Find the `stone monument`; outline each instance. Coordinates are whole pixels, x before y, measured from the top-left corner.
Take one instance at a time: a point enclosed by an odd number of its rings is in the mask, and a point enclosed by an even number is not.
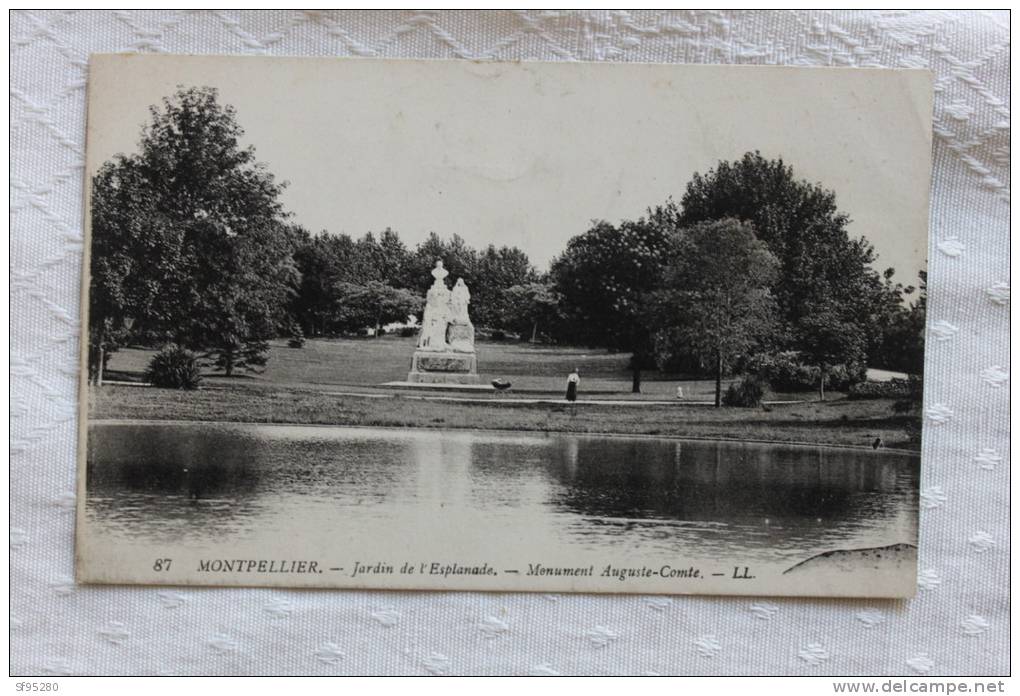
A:
[[[407,382],[427,384],[476,384],[478,380],[474,339],[474,328],[469,318],[468,309],[470,293],[463,279],[458,279],[451,292],[444,279],[450,274],[443,266],[442,261],[438,261],[431,273],[434,279],[426,297],[426,304],[422,319],[422,326]]]

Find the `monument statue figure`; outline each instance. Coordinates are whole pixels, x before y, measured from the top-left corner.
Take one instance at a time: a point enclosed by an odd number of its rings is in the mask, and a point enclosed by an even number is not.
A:
[[[447,343],[452,351],[467,353],[474,353],[474,329],[468,314],[468,307],[470,300],[470,293],[462,278],[458,279],[451,292],[449,326],[447,332]]]
[[[418,343],[418,349],[430,351],[443,351],[448,350],[446,336],[450,318],[450,292],[445,283],[445,278],[449,273],[445,269],[440,259],[431,273],[434,278],[433,284],[427,292],[425,309],[423,314],[421,331]]]
[[[422,318],[422,325],[407,381],[413,383],[438,384],[477,384],[478,380],[474,342],[474,329],[469,316],[470,291],[461,277],[450,291],[444,280],[450,274],[443,266],[443,262],[439,259],[431,273],[434,280],[426,295],[426,303]]]
[[[456,323],[465,324],[470,323],[468,312],[468,305],[470,301],[470,293],[462,278],[459,277],[451,292],[451,323]]]

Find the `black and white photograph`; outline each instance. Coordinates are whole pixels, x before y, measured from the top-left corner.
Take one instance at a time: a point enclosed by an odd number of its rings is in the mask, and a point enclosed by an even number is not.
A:
[[[81,404],[76,556],[78,581],[90,583],[505,591],[864,597],[910,597],[916,592],[933,84],[926,70],[188,56],[98,55],[89,64]]]

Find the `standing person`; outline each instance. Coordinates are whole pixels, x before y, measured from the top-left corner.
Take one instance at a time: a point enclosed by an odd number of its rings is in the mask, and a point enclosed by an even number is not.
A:
[[[577,393],[580,380],[578,368],[575,368],[568,376],[567,381],[566,400],[570,402],[575,402],[577,398]]]

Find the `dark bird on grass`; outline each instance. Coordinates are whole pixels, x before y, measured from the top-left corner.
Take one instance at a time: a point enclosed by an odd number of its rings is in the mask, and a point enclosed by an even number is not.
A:
[[[881,438],[880,437],[876,437],[872,444],[873,449],[877,449],[881,447],[883,443]]]
[[[513,385],[509,382],[498,378],[491,381],[492,386],[498,391],[504,391],[509,389]]]

